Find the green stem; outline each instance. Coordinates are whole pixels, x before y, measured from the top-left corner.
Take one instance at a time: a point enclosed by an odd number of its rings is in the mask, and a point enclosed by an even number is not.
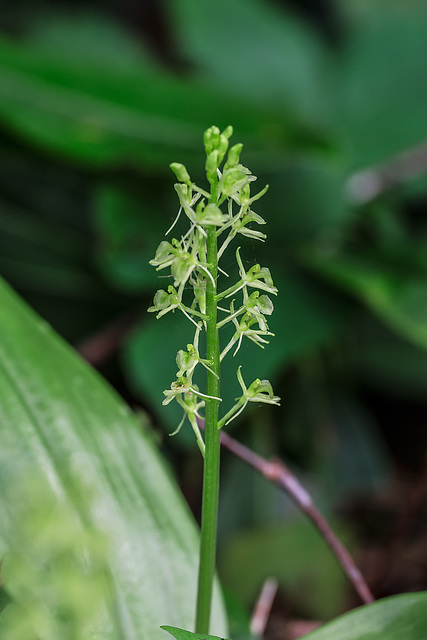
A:
[[[216,554],[217,522],[219,487],[220,447],[220,431],[217,427],[219,400],[210,399],[206,401],[205,422],[205,450],[201,529],[200,557],[196,615],[196,633],[205,634],[209,633],[209,627]],[[207,395],[219,397],[220,391],[220,354],[217,319],[216,287],[209,278],[207,284],[206,296],[207,328],[206,332],[207,352],[207,360],[211,371],[207,370]],[[207,259],[212,277],[216,283],[218,265],[216,227],[207,227]]]

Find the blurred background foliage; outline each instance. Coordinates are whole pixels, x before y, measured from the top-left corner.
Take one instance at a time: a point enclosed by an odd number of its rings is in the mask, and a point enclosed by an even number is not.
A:
[[[270,190],[256,210],[268,220],[267,244],[247,242],[242,251],[248,262],[270,266],[279,294],[270,326],[276,335],[264,353],[247,344],[240,352],[246,378],[269,377],[283,400],[281,410],[256,409],[232,428],[233,434],[263,455],[280,455],[290,462],[328,515],[334,515],[378,596],[427,587],[426,511],[427,324],[427,37],[427,7],[423,1],[345,0],[216,0],[215,4],[182,0],[135,2],[131,0],[15,0],[0,7],[0,272],[29,303],[112,382],[133,407],[147,409],[196,517],[200,506],[200,461],[192,436],[185,430],[171,440],[165,437],[180,417],[173,407],[161,408],[162,392],[175,376],[175,352],[186,344],[190,327],[170,314],[158,322],[145,312],[160,281],[148,262],[178,210],[169,162],[184,162],[196,182],[203,175],[202,133],[209,125],[234,125],[234,140],[245,143],[243,161]],[[237,460],[224,456],[219,560],[225,586],[238,601],[251,606],[266,576],[275,573],[279,579],[282,609],[295,615],[329,618],[354,602],[327,549],[281,493],[256,477]],[[238,393],[234,363],[224,370],[224,397],[227,404]]]

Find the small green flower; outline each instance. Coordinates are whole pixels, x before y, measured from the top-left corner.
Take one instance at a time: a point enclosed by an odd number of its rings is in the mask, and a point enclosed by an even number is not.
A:
[[[260,216],[252,211],[247,212],[241,219],[237,220],[233,227],[236,234],[239,233],[246,237],[263,241],[267,238],[266,234],[251,228],[247,228],[247,225],[252,222],[256,222],[258,224],[266,224],[265,220]]]
[[[187,344],[187,351],[179,350],[176,357],[176,363],[179,369],[177,373],[178,378],[184,375],[184,374],[191,375],[195,368],[199,360],[199,355],[195,348],[193,344]]]
[[[249,313],[245,313],[238,322],[234,317],[232,321],[236,327],[236,331],[222,352],[221,353],[220,358],[221,362],[226,355],[237,342],[237,346],[234,352],[233,357],[239,352],[244,335],[258,346],[264,348],[263,344],[268,344],[268,341],[261,336],[274,336],[274,334],[267,330],[260,327],[257,329],[252,329],[253,325],[259,322],[257,318]]]
[[[196,329],[193,343],[187,345],[187,351],[179,350],[176,357],[176,363],[179,369],[177,373],[178,378],[186,375],[189,380],[191,381],[194,370],[199,363],[216,376],[216,375],[208,365],[207,360],[200,358],[198,349],[198,345],[201,328],[201,324],[199,324]]]
[[[240,371],[241,367],[240,366],[237,375],[243,390],[245,398],[250,402],[258,402],[280,406],[280,397],[274,395],[271,383],[267,380],[263,380],[257,379],[252,382],[248,389],[245,388],[244,382]]]
[[[206,207],[204,201],[201,201],[198,205],[196,209],[195,215],[196,225],[209,225],[220,226],[225,224],[228,220],[228,216],[222,213],[219,207],[213,203],[209,203]]]
[[[165,405],[169,404],[172,400],[183,394],[192,393],[196,396],[203,398],[212,398],[221,401],[221,398],[219,398],[201,393],[198,389],[197,385],[193,386],[190,380],[185,376],[181,376],[171,383],[171,388],[162,392],[166,397],[161,404]]]
[[[250,185],[248,182],[241,190],[238,195],[239,203],[242,205],[249,206],[255,201],[259,199],[268,191],[269,185],[267,185],[258,193],[251,197],[250,194]]]
[[[219,180],[219,188],[224,197],[230,197],[238,192],[242,189],[250,182],[256,180],[256,177],[251,174],[246,168],[241,165],[237,165],[229,169],[226,169]]]
[[[150,265],[157,267],[157,271],[171,265],[175,259],[175,255],[173,246],[167,241],[161,241],[156,251],[155,256],[152,260],[148,261]]]
[[[191,388],[191,384],[185,376],[181,376],[171,383],[171,388],[162,392],[166,396],[162,403],[164,405],[168,404],[178,396],[185,393],[189,392]]]
[[[191,391],[189,391],[184,394],[176,396],[176,400],[184,410],[184,414],[177,428],[169,436],[174,436],[179,432],[186,418],[188,419],[194,432],[196,437],[196,441],[203,456],[205,455],[205,445],[197,422],[197,418],[201,419],[199,412],[200,408],[204,407],[205,403],[204,401],[198,401],[197,395]],[[198,390],[197,385],[194,389]]]
[[[242,289],[245,302],[249,296],[247,290],[247,286],[263,290],[276,296],[278,291],[274,285],[271,274],[268,268],[262,267],[258,264],[252,266],[247,273],[245,270],[240,255],[240,246],[236,251],[236,258],[239,268],[239,274],[241,278],[236,284],[230,287],[216,296],[217,300],[230,297]]]
[[[237,377],[243,393],[237,400],[236,404],[232,408],[218,423],[218,429],[228,424],[238,416],[245,408],[249,402],[259,402],[265,404],[270,404],[280,406],[280,398],[274,395],[271,383],[267,380],[263,380],[257,379],[253,381],[251,385],[247,388],[244,382],[241,372],[241,366],[239,366],[237,372]]]
[[[274,309],[273,303],[267,295],[260,295],[259,291],[254,291],[248,298],[246,295],[243,304],[237,311],[234,311],[234,300],[231,302],[229,310],[219,307],[219,309],[227,313],[227,317],[218,323],[216,327],[220,328],[230,321],[234,321],[239,315],[244,314],[254,317],[258,323],[261,330],[266,332],[268,329],[268,325],[264,315],[271,315]]]
[[[172,285],[170,285],[167,292],[164,290],[157,290],[153,301],[154,305],[148,308],[148,312],[156,312],[159,314],[155,317],[158,319],[170,311],[172,311],[180,306],[180,301],[176,291]]]
[[[199,326],[193,319],[190,314],[196,315],[204,320],[206,320],[206,315],[194,309],[188,307],[182,303],[180,295],[172,285],[169,285],[167,292],[163,290],[158,290],[154,297],[154,305],[148,308],[148,312],[158,312],[156,318],[158,319],[170,311],[173,311],[177,308],[181,310],[192,323],[197,327]]]
[[[245,302],[244,305],[247,310],[248,314],[256,318],[257,321],[261,330],[268,331],[268,325],[264,316],[273,314],[274,307],[270,298],[266,295],[260,295],[258,291],[254,291]]]
[[[236,252],[236,259],[239,266],[239,272],[244,286],[249,286],[259,288],[275,295],[277,295],[278,289],[274,286],[270,271],[267,267],[262,267],[258,264],[256,264],[250,268],[248,272],[245,271],[240,255],[240,246]]]

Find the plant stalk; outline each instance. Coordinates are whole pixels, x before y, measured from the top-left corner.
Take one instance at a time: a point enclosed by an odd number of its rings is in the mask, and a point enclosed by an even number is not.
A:
[[[220,445],[220,431],[218,427],[218,420],[219,400],[210,399],[206,401],[205,422],[205,451],[201,527],[200,555],[195,632],[202,634],[207,634],[209,629],[213,584],[215,572],[218,503],[219,493]],[[220,353],[217,318],[216,284],[218,265],[217,240],[215,226],[207,227],[207,255],[208,267],[213,279],[207,279],[206,300],[207,323],[206,338],[207,360],[211,371],[207,370],[207,395],[219,397],[220,393]]]

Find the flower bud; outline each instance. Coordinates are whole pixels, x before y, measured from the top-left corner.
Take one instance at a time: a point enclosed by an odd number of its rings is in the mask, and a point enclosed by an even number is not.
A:
[[[225,168],[232,168],[236,166],[239,162],[240,154],[242,150],[243,146],[241,143],[239,143],[230,148],[230,149],[228,153],[228,158],[226,163]],[[249,185],[247,185],[248,194],[249,192]]]
[[[228,139],[229,138],[233,135],[233,127],[230,125],[224,129],[224,130],[221,135]]]
[[[213,150],[217,148],[220,132],[217,126],[213,126],[209,128],[204,132],[203,140],[204,138],[204,144],[207,156],[212,153]]]
[[[179,181],[191,187],[191,181],[190,177],[186,168],[183,164],[179,163],[172,163],[169,165]]]
[[[215,148],[207,157],[205,167],[208,180],[211,183],[216,182],[217,178],[217,170],[219,162],[218,152]]]
[[[220,136],[218,147],[219,161],[218,165],[219,164],[221,163],[227,151],[229,145],[228,138],[222,134]]]

